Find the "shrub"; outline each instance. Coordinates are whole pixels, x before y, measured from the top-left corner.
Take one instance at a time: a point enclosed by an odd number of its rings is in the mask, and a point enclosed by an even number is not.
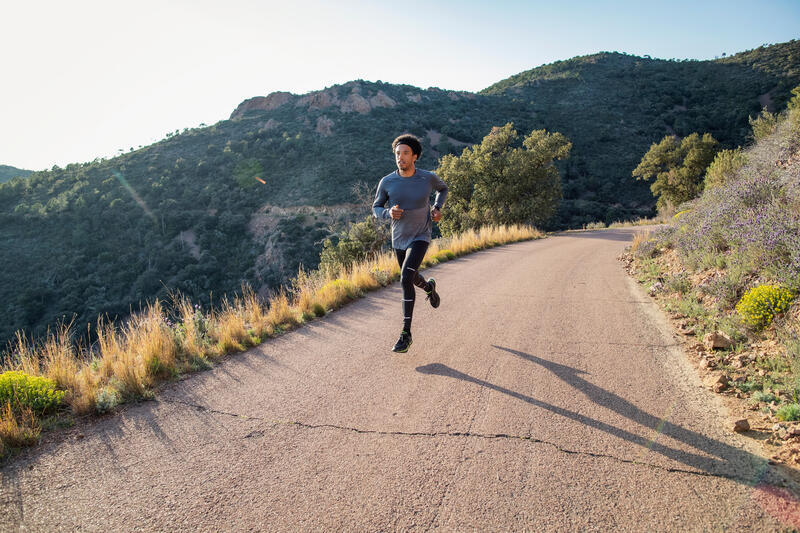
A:
[[[740,147],[733,150],[723,150],[719,152],[706,170],[706,174],[704,180],[706,189],[710,188],[720,186],[725,184],[730,176],[733,176],[741,167],[747,163],[747,158],[743,153]]]
[[[771,324],[776,314],[783,313],[789,308],[791,302],[796,295],[794,291],[772,285],[761,285],[747,291],[737,305],[736,310],[748,326],[755,330],[760,330]]]
[[[760,402],[769,403],[778,400],[777,396],[771,393],[765,392],[759,390],[754,392],[751,398],[751,401],[756,403]]]
[[[754,140],[758,141],[773,134],[776,130],[778,125],[779,117],[777,114],[771,113],[765,109],[764,109],[755,117],[749,116],[749,122],[751,127]]]
[[[438,262],[442,262],[454,259],[456,257],[454,252],[448,249],[443,249],[445,250],[441,250],[434,255],[434,257]]]
[[[59,406],[64,398],[65,392],[56,390],[54,381],[43,377],[30,376],[20,371],[6,371],[0,375],[0,405],[8,403],[16,413],[20,413],[25,409],[31,409],[34,413],[39,414],[52,410]]]
[[[0,454],[4,453],[7,445],[16,447],[29,446],[36,444],[41,432],[41,427],[34,414],[30,408],[25,408],[18,414],[15,413],[10,403],[6,402],[0,409]]]
[[[796,402],[791,404],[787,404],[782,406],[777,410],[776,415],[777,418],[782,421],[793,421],[800,420],[800,406]]]
[[[115,387],[107,386],[102,389],[97,395],[96,400],[96,409],[98,413],[104,413],[109,411],[121,403],[122,399],[121,395]]]

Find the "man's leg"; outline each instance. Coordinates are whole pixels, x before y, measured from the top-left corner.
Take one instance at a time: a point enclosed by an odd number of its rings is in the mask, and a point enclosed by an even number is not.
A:
[[[406,352],[411,343],[411,325],[415,300],[415,291],[414,287],[417,278],[422,279],[417,272],[427,249],[429,243],[422,241],[414,241],[407,250],[401,250],[395,249],[396,256],[401,268],[401,283],[403,291],[403,329],[400,338],[392,350],[398,352]]]
[[[427,250],[429,243],[424,241],[414,241],[405,253],[404,261],[401,265],[401,283],[403,287],[403,295],[404,331],[410,332],[412,318],[415,299],[415,285],[427,290],[428,285],[418,272],[419,268]]]

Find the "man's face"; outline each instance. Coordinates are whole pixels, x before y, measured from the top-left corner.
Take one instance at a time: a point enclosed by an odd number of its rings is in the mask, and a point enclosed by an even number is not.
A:
[[[402,144],[398,144],[395,149],[395,153],[396,163],[399,170],[404,171],[408,170],[414,163],[417,159],[417,155],[413,153],[412,149],[408,145]]]

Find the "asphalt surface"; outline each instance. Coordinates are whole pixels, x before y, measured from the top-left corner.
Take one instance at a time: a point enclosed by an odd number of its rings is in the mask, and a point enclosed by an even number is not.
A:
[[[781,481],[745,438],[725,430],[723,406],[698,380],[657,309],[616,260],[635,230],[624,229],[568,234],[483,251],[425,271],[436,278],[443,304],[434,311],[420,295],[416,306],[411,350],[403,355],[390,352],[402,324],[400,283],[373,293],[320,320],[160,390],[157,398],[77,428],[19,457],[0,471],[0,529],[14,531],[385,531],[404,530],[485,531],[780,531],[792,525],[794,505],[777,486]]]

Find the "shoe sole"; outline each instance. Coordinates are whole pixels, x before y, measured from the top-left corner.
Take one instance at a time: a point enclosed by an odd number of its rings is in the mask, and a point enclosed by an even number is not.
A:
[[[414,341],[408,343],[410,344],[403,350],[397,350],[393,348],[392,351],[395,353],[404,353],[408,352],[408,350],[413,342]]]
[[[433,285],[433,290],[432,288],[431,294],[428,295],[430,304],[434,308],[438,308],[440,304],[440,298],[437,292],[436,291],[436,283],[434,278],[429,278],[427,282]],[[437,301],[436,305],[434,305],[432,295],[435,294],[438,301]]]

